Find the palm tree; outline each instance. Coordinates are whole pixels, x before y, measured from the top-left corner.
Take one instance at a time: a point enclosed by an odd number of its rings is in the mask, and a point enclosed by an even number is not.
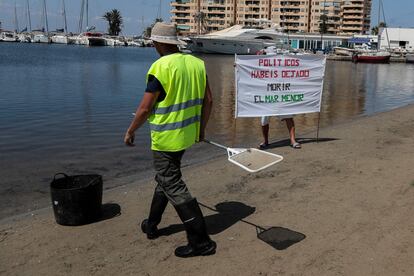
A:
[[[321,34],[325,34],[327,32],[328,28],[327,22],[328,20],[328,16],[324,14],[323,13],[320,17],[320,20],[319,31]]]
[[[111,35],[113,35],[118,36],[121,31],[122,26],[123,22],[123,19],[121,15],[119,10],[115,9],[113,9],[113,10],[104,14],[103,17],[108,23],[109,27],[108,28],[108,33]]]
[[[386,28],[387,26],[385,22],[380,22],[379,25],[372,28],[371,31],[373,35],[378,35],[379,29],[380,28]]]

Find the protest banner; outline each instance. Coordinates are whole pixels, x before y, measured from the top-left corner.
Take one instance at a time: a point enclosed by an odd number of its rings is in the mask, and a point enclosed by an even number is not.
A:
[[[325,56],[319,55],[254,55],[236,56],[236,102],[236,117],[254,117],[298,114],[320,112],[323,86],[323,82],[326,60]]]

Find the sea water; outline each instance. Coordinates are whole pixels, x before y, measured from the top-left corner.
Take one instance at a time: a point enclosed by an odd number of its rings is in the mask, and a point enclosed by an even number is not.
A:
[[[0,43],[0,218],[50,205],[49,184],[55,173],[63,172],[69,174],[97,173],[103,175],[106,189],[136,180],[152,178],[152,157],[150,149],[149,129],[147,123],[136,132],[135,148],[126,147],[123,143],[123,137],[145,89],[145,75],[151,64],[159,57],[153,48],[121,48],[9,43]],[[324,87],[320,127],[332,125],[361,116],[394,109],[414,102],[414,64],[355,64],[348,62],[328,62]],[[208,138],[232,147],[255,147],[261,142],[260,123],[258,118],[234,119],[234,56],[203,55],[199,57],[205,61],[214,98],[214,107],[207,131]],[[206,144],[200,144],[187,151],[183,161],[184,166],[204,162],[227,153]],[[296,127],[299,135],[317,129],[318,113],[295,116]],[[288,138],[286,126],[277,119],[271,119],[271,141]]]

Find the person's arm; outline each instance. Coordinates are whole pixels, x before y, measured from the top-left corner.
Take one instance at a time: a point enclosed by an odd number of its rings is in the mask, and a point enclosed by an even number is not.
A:
[[[208,80],[207,78],[206,82],[205,95],[203,101],[201,118],[200,127],[200,133],[199,140],[200,142],[204,140],[205,134],[205,129],[206,127],[211,113],[213,102],[212,96]]]
[[[125,144],[129,146],[134,146],[135,131],[146,121],[151,114],[153,107],[156,102],[160,92],[150,93],[146,92],[143,97],[136,111],[136,112],[135,116],[128,129],[125,135],[124,140]]]

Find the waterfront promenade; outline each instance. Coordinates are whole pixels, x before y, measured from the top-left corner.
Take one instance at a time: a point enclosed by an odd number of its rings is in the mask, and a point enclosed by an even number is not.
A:
[[[377,275],[411,275],[414,270],[414,222],[412,218],[412,204],[414,200],[414,104],[370,117],[364,117],[321,129],[319,143],[314,142],[315,132],[302,135],[303,149],[295,150],[282,143],[275,144],[271,151],[283,155],[286,160],[258,174],[247,174],[226,160],[225,155],[206,164],[184,168],[184,176],[193,193],[203,205],[220,210],[219,214],[202,206],[212,238],[218,242],[217,255],[179,260],[173,254],[174,248],[185,241],[184,231],[172,207],[168,207],[160,227],[167,227],[164,236],[150,242],[139,230],[138,223],[146,216],[153,189],[153,183],[139,183],[131,179],[130,184],[108,191],[104,195],[104,201],[114,211],[117,203],[121,208],[121,215],[112,217],[108,209],[108,219],[82,227],[62,227],[54,222],[52,210],[48,208],[0,221],[0,275],[11,275]],[[277,250],[257,238],[255,227],[239,220],[243,219],[265,228],[273,226],[283,227],[303,234],[306,238],[282,250]],[[279,236],[280,241],[290,245],[285,236]]]

